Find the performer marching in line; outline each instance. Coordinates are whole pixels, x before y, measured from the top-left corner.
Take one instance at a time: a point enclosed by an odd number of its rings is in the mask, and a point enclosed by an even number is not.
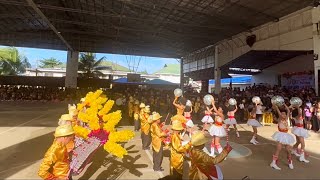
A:
[[[142,146],[143,150],[148,150],[150,149],[151,139],[150,129],[150,125],[148,121],[150,111],[150,107],[148,106],[146,106],[142,115],[141,122],[141,132]]]
[[[182,179],[183,172],[183,168],[184,156],[187,151],[191,146],[191,145],[189,142],[187,145],[183,146],[182,145],[180,134],[184,129],[180,121],[174,121],[173,120],[171,129],[173,130],[173,133],[171,137],[171,147],[170,166],[170,174],[172,175],[177,179]]]
[[[193,180],[210,179],[208,180],[219,179],[223,179],[223,175],[221,170],[219,166],[215,165],[223,161],[232,149],[232,148],[228,143],[226,146],[220,154],[214,158],[215,157],[211,157],[205,153],[202,149],[204,148],[207,141],[203,132],[200,132],[195,134],[192,137],[191,143],[193,147],[191,148],[189,152],[191,161],[191,167],[189,173],[189,179]],[[205,177],[202,176],[204,175]]]
[[[234,129],[236,133],[236,135],[239,139],[240,136],[239,133],[237,129],[237,122],[235,118],[235,113],[236,113],[238,109],[237,105],[229,105],[227,115],[228,115],[228,119],[224,120],[225,125],[226,123],[226,128],[229,132],[229,126],[232,125],[233,125]]]
[[[183,116],[184,112],[186,106],[185,106],[187,101],[186,100],[184,97],[180,97],[180,99],[178,103],[177,101],[179,97],[176,96],[173,102],[173,104],[176,108],[177,110],[177,114],[171,118],[172,122],[178,120],[176,121],[180,121],[184,129],[186,128],[186,118]]]
[[[205,110],[205,115],[202,119],[201,122],[204,123],[202,131],[205,132],[203,131],[208,130],[208,124],[210,124],[210,127],[212,125],[214,121],[212,117],[211,117],[213,109],[213,106],[211,109],[209,105],[205,105],[206,109]]]
[[[278,157],[281,151],[283,145],[284,145],[287,151],[288,165],[290,169],[293,169],[294,167],[292,162],[291,153],[291,144],[293,144],[296,142],[295,141],[294,137],[290,134],[288,132],[289,127],[288,123],[287,119],[288,120],[290,113],[290,111],[288,107],[284,103],[285,109],[286,107],[286,112],[280,112],[278,106],[274,105],[274,107],[276,110],[279,116],[278,125],[278,130],[280,131],[275,132],[272,136],[273,139],[277,141],[277,148],[273,156],[273,160],[270,165],[273,168],[277,170],[281,170],[281,169],[277,164]]]
[[[185,131],[188,131],[190,139],[192,135],[192,129],[194,126],[194,124],[191,118],[192,110],[193,112],[192,107],[192,105],[190,101],[188,99],[187,104],[187,106],[185,108],[184,116],[187,122],[186,121],[186,125],[187,129],[186,127]]]
[[[160,114],[156,112],[154,112],[150,117],[149,119],[151,124],[151,134],[152,140],[153,158],[153,170],[156,171],[163,171],[163,169],[161,166],[163,158],[163,149],[162,138],[167,136],[167,134],[161,130],[160,125],[160,118],[163,116],[160,116]]]
[[[67,125],[62,125],[57,127],[54,134],[55,138],[52,145],[50,147],[45,154],[43,161],[40,166],[40,168],[38,172],[38,175],[43,179],[69,179],[69,175],[70,163],[67,145],[69,142],[73,141],[74,137],[74,131],[71,125],[65,124]]]
[[[224,117],[222,108],[220,107],[216,108],[214,100],[212,102],[213,109],[215,113],[215,123],[211,126],[209,130],[209,134],[213,137],[211,145],[211,152],[210,156],[214,156],[215,152],[215,147],[220,155],[223,150],[220,144],[220,139],[221,137],[225,137],[228,134],[223,126],[223,121]]]
[[[134,99],[131,95],[129,98],[128,107],[128,115],[130,123],[132,122],[132,119],[134,111],[133,107],[134,105]]]
[[[251,141],[250,139],[250,143],[254,144],[255,145],[259,143],[257,140],[257,136],[258,132],[257,128],[260,127],[262,127],[262,124],[258,121],[256,119],[256,112],[257,102],[254,107],[252,106],[248,107],[249,114],[247,123],[250,127],[251,125],[253,130],[253,135]]]
[[[304,128],[303,120],[302,109],[299,107],[292,110],[292,116],[295,122],[295,125],[293,129],[292,128],[292,132],[296,137],[296,143],[293,147],[292,154],[293,154],[299,157],[299,161],[307,163],[309,163],[309,160],[306,160],[305,157],[305,138],[308,138],[309,136],[308,131],[305,129]],[[299,154],[298,149],[298,147],[301,143],[301,154]]]
[[[133,110],[134,112],[134,129],[135,131],[139,131],[140,127],[139,113],[140,113],[139,105],[139,101],[137,99],[134,104]]]

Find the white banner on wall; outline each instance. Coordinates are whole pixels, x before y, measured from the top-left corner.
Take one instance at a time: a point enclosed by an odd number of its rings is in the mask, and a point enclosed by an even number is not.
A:
[[[306,74],[301,74],[301,75],[283,76],[281,76],[281,82],[282,86],[287,87],[285,88],[295,89],[312,88],[314,88],[315,87],[314,82],[315,82],[314,77],[314,75]]]

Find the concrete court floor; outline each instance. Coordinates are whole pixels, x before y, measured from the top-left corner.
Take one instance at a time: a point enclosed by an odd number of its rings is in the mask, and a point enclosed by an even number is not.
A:
[[[39,179],[37,172],[44,154],[53,141],[53,132],[57,124],[58,117],[63,113],[67,112],[67,103],[18,102],[0,102],[0,179]],[[274,141],[272,141],[271,136],[276,129],[276,125],[272,126],[266,126],[259,129],[259,145],[251,145],[249,141],[251,137],[251,128],[244,124],[238,125],[240,132],[240,139],[235,138],[234,130],[230,130],[230,139],[231,143],[235,148],[230,156],[223,162],[220,165],[224,174],[224,179],[241,179],[247,175],[252,179],[320,179],[319,166],[320,168],[320,134],[311,132],[311,137],[306,140],[307,150],[310,154],[309,160],[312,161],[308,164],[302,163],[294,158],[294,170],[290,170],[286,163],[286,155],[284,151],[281,152],[279,165],[282,169],[280,172],[269,167],[269,166],[275,147]],[[140,133],[136,133],[136,137],[124,146],[129,150],[129,155],[122,159],[118,159],[109,155],[102,150],[97,152],[93,159],[93,161],[82,174],[74,177],[74,179],[156,179],[169,174],[169,152],[165,151],[162,165],[165,171],[160,173],[152,171],[152,151],[147,151],[141,150],[141,146]],[[240,155],[243,149],[250,153]],[[134,129],[126,125],[120,128]]]

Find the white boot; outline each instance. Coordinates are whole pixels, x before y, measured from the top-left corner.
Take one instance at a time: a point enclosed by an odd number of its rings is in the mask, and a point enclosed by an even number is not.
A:
[[[290,163],[288,165],[290,169],[294,169],[294,167],[292,161],[292,160],[287,161]]]
[[[311,162],[310,161],[305,159],[305,154],[303,151],[300,156],[299,161],[307,163]]]
[[[276,165],[276,160],[273,160],[271,164],[270,163],[270,167],[271,167],[277,170],[281,170],[280,166],[279,168],[277,164]]]
[[[257,145],[257,144],[254,137],[252,137],[252,140],[251,138],[250,143],[253,143],[251,144]]]
[[[183,139],[186,132],[185,130],[181,135],[181,136]]]
[[[237,130],[236,133],[237,138],[241,137],[240,136],[239,132]]]
[[[223,150],[224,149],[220,146],[217,146],[218,153],[221,154],[221,153]]]
[[[291,152],[291,154],[293,154],[298,157],[300,157],[300,155],[297,151],[297,149],[293,149]]]

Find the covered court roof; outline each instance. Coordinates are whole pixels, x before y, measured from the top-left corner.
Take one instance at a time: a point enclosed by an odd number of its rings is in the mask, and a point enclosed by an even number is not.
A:
[[[311,54],[313,52],[311,51],[299,51],[277,50],[271,50],[267,51],[263,50],[251,50],[226,64],[220,67],[223,71],[231,72],[235,72],[235,71],[231,69],[235,68],[244,70],[262,70],[277,64],[288,60],[298,56],[303,55]],[[248,71],[244,73],[247,74],[255,74],[258,72],[250,72]],[[241,74],[239,70],[238,70],[237,74]]]
[[[199,49],[207,46],[234,35],[271,21],[278,21],[282,17],[312,4],[313,0],[0,0],[0,45],[41,48],[64,50],[70,49],[80,51],[123,54],[178,58]]]

